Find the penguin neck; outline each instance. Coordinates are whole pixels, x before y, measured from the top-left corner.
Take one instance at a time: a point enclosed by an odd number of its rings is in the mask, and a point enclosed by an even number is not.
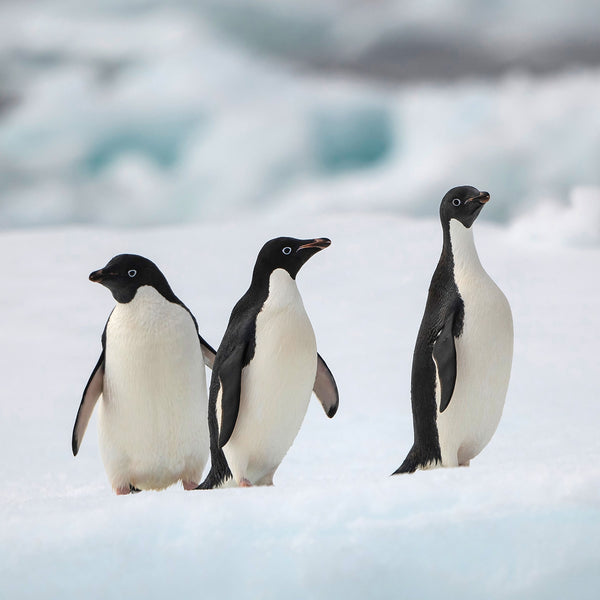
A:
[[[272,308],[285,308],[291,305],[303,305],[301,297],[295,281],[286,270],[279,268],[272,271],[269,277],[268,284],[268,295],[265,304]]]
[[[171,319],[185,308],[180,305],[169,301],[152,286],[145,285],[139,287],[133,299],[125,303],[117,302],[110,318],[111,323],[130,333],[135,331],[145,339],[150,335],[156,335],[158,331],[163,333],[171,327]]]
[[[449,223],[444,229],[444,245],[443,252],[452,257],[455,272],[462,271],[482,270],[482,268],[475,245],[472,227],[468,228],[455,219],[450,219]]]
[[[115,309],[122,312],[134,312],[147,311],[152,312],[159,306],[170,303],[157,289],[149,285],[144,285],[139,287],[131,300],[127,302],[117,302]]]

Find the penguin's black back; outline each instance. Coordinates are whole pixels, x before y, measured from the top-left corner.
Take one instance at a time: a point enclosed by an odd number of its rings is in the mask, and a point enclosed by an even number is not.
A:
[[[441,453],[436,422],[437,410],[435,395],[436,383],[436,368],[433,356],[433,346],[448,314],[455,313],[453,328],[453,336],[458,338],[462,331],[464,319],[464,305],[454,278],[454,265],[448,232],[444,227],[444,244],[441,256],[431,281],[424,313],[416,340],[413,356],[411,379],[411,396],[414,436],[414,444],[405,460],[395,473],[414,472],[419,466],[423,466],[432,461],[441,461]]]
[[[220,385],[221,368],[225,360],[241,345],[246,346],[242,362],[242,368],[248,365],[254,356],[256,344],[256,319],[269,295],[269,279],[270,273],[260,273],[258,278],[256,271],[251,286],[234,307],[230,316],[227,328],[216,355],[211,378],[209,393],[208,420],[210,437],[211,467],[209,474],[199,489],[210,489],[218,486],[232,476],[223,452],[219,445],[219,425],[217,419],[216,406]]]

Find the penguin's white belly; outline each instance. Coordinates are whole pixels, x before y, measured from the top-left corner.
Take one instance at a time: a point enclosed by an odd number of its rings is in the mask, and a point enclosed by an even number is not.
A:
[[[270,296],[257,317],[255,355],[242,372],[240,407],[235,427],[230,439],[223,449],[233,475],[237,482],[244,477],[254,484],[270,484],[274,473],[292,444],[299,430],[307,410],[315,379],[317,366],[317,352],[315,336],[294,281],[286,274],[275,271],[271,278]],[[284,289],[277,289],[277,283]]]
[[[116,305],[108,323],[103,397],[99,407],[99,438],[101,455],[113,488],[126,487],[130,484],[140,489],[162,489],[180,480],[199,481],[208,458],[207,396],[204,365],[197,333],[191,316],[184,308],[165,299],[150,286],[140,287],[131,303]]]
[[[464,320],[462,334],[455,340],[457,364],[455,389],[449,405],[443,413],[439,413],[439,386],[438,391],[438,412],[437,423],[443,466],[453,466],[466,464],[486,446],[495,432],[501,417],[510,376],[513,348],[513,325],[510,307],[504,295],[482,268],[475,272],[455,274],[458,289],[464,303]]]

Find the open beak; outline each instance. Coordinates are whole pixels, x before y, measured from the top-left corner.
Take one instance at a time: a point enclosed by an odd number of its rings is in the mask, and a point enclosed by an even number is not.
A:
[[[482,191],[476,196],[472,198],[467,199],[466,203],[467,202],[477,201],[481,204],[483,204],[487,203],[490,199],[490,195],[487,191]]]
[[[298,251],[305,249],[313,249],[319,251],[326,248],[331,245],[331,240],[327,238],[318,238],[311,240],[306,240],[305,243],[298,247]]]

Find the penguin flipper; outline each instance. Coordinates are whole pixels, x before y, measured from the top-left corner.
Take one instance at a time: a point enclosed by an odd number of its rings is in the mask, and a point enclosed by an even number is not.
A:
[[[454,313],[450,313],[447,317],[441,330],[433,346],[433,358],[436,364],[441,390],[440,409],[440,413],[444,411],[448,406],[451,400],[454,390],[456,379],[456,350],[453,332],[454,326]]]
[[[219,372],[219,377],[222,388],[221,407],[221,422],[219,428],[219,448],[223,448],[229,440],[233,432],[236,422],[239,410],[243,361],[246,349],[246,344],[239,344],[221,364]]]
[[[216,352],[204,339],[199,333],[198,335],[201,347],[204,363],[208,368],[212,369],[215,361]]]
[[[75,421],[72,436],[72,447],[73,455],[76,456],[80,447],[83,437],[88,425],[91,415],[99,397],[103,391],[105,351],[103,349],[99,359],[93,370],[85,388]]]
[[[339,404],[339,392],[333,375],[325,362],[321,356],[317,353],[317,370],[313,390],[321,404],[327,416],[331,418],[336,414]]]

